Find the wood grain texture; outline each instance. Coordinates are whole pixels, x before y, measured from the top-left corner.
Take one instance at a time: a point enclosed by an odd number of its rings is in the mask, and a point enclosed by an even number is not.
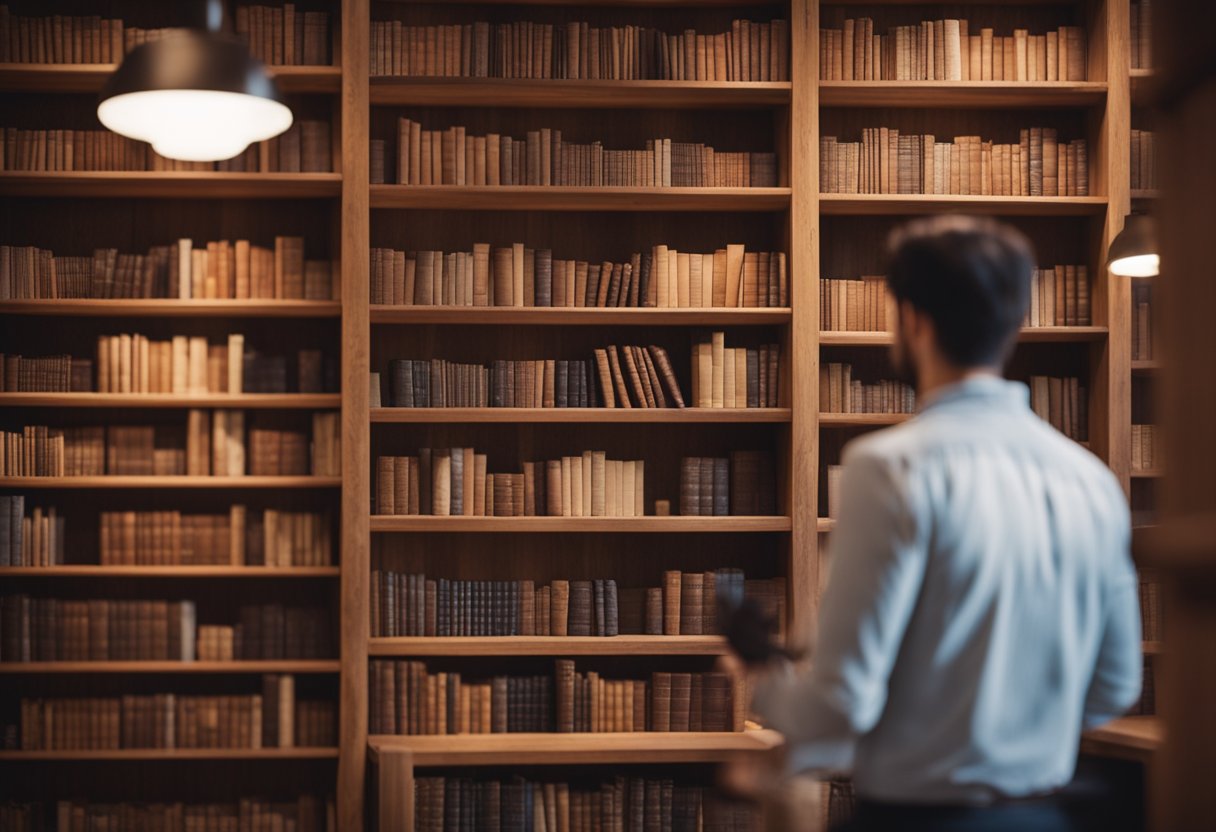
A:
[[[603,532],[650,533],[731,532],[735,533],[788,532],[792,527],[790,517],[744,516],[720,517],[685,516],[647,517],[475,517],[374,515],[369,519],[372,533],[439,532],[599,533]]]
[[[363,828],[368,714],[367,666],[370,578],[369,570],[370,440],[369,407],[369,262],[370,254],[369,179],[369,106],[370,0],[347,0],[341,4],[339,48],[343,66],[341,109],[341,162],[344,175],[341,193],[340,232],[341,325],[342,433],[342,470],[339,615],[341,670],[339,682],[339,740],[341,752],[336,790],[338,802],[338,829],[359,831]]]
[[[414,817],[413,753],[407,749],[390,749],[376,755],[378,805],[376,811],[379,830],[410,830],[415,828]]]
[[[341,404],[341,394],[224,394],[190,395],[144,393],[0,393],[0,407],[120,408],[139,409],[147,408],[168,409],[211,408],[272,409],[290,410],[295,409],[338,409]]]
[[[32,300],[0,301],[0,314],[55,317],[113,317],[228,318],[334,318],[340,316],[341,306],[336,302],[311,301],[201,300],[186,301],[166,299],[53,299],[49,300]]]
[[[917,195],[820,193],[819,197],[821,214],[826,215],[911,215],[960,212],[977,214],[1023,216],[1079,216],[1102,215],[1106,210],[1108,198],[1100,196],[1074,197],[1029,197],[970,195]]]
[[[721,188],[653,188],[554,186],[504,186],[482,187],[467,186],[371,185],[371,208],[480,210],[490,211],[784,211],[789,204],[792,189],[783,187]]]
[[[190,675],[283,673],[306,674],[336,674],[340,668],[337,660],[254,660],[232,661],[133,661],[74,661],[10,662],[0,663],[0,675],[89,674],[186,674]]]
[[[369,655],[382,657],[389,656],[625,656],[634,655],[663,656],[712,656],[727,653],[726,641],[720,636],[682,636],[620,635],[608,637],[554,636],[454,637],[409,637],[371,638],[368,649]]]
[[[100,476],[52,477],[0,477],[0,488],[36,490],[51,489],[203,489],[226,490],[282,489],[311,489],[336,488],[342,485],[341,477],[299,476],[132,476],[104,475]]]
[[[0,761],[24,762],[43,761],[94,761],[98,762],[143,761],[162,762],[216,760],[330,760],[338,758],[338,749],[334,747],[297,747],[293,748],[227,749],[223,748],[207,749],[131,749],[64,751],[16,751],[0,750]]]
[[[71,564],[45,567],[0,567],[0,578],[36,578],[65,579],[76,578],[125,580],[134,578],[165,579],[243,578],[270,580],[297,578],[333,578],[339,575],[338,567],[182,566],[132,566],[85,564]]]
[[[448,324],[565,326],[574,324],[625,326],[757,326],[789,323],[792,313],[786,308],[689,309],[618,308],[464,307],[372,305],[369,318],[373,324]]]
[[[3,171],[0,175],[0,196],[186,198],[230,198],[255,199],[337,197],[341,187],[341,175],[337,173],[229,173],[219,172],[101,171],[45,172]]]
[[[104,84],[117,68],[117,64],[38,64],[0,63],[0,91],[72,93],[87,93],[100,92]],[[280,90],[285,93],[337,93],[340,87],[341,66],[268,66],[269,73],[275,80]]]
[[[373,757],[379,759],[392,752],[402,750],[411,752],[414,766],[454,766],[546,764],[553,765],[653,763],[711,763],[728,761],[742,754],[768,752],[783,743],[780,735],[773,731],[756,730],[740,732],[658,732],[559,734],[506,734],[407,736],[370,735],[368,743]]]
[[[378,77],[371,80],[371,105],[396,105],[460,107],[609,108],[651,108],[688,109],[705,107],[724,108],[759,108],[789,104],[792,82],[745,82],[641,80],[636,81],[584,80],[535,80],[484,78]]]
[[[1003,81],[863,81],[821,80],[819,84],[820,105],[824,107],[891,107],[898,108],[931,107],[981,108],[985,109],[1012,108],[1096,107],[1102,104],[1106,95],[1106,83],[1097,81],[1035,83]]]
[[[1082,326],[1060,327],[1050,327],[1025,327],[1019,332],[1018,339],[1020,343],[1068,343],[1102,341],[1110,334],[1107,326]],[[889,332],[819,331],[819,341],[821,346],[874,347],[886,347],[894,342],[894,336]]]
[[[790,408],[532,408],[382,408],[371,409],[371,423],[390,424],[464,423],[664,423],[687,424],[775,423],[788,423],[791,419]]]

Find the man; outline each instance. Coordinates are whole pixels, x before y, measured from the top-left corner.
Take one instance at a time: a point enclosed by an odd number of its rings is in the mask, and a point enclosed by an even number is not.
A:
[[[916,221],[892,236],[888,281],[897,321],[892,359],[897,371],[915,380],[920,406],[915,419],[851,442],[844,455],[839,518],[831,539],[833,575],[824,599],[813,668],[801,678],[785,667],[758,679],[754,709],[787,737],[791,764],[798,770],[851,770],[859,803],[853,828],[916,830],[1072,829],[1053,792],[1068,783],[1074,772],[1080,732],[1118,716],[1136,701],[1142,679],[1137,577],[1129,557],[1129,511],[1116,479],[1094,455],[1054,430],[1029,409],[1027,387],[1000,378],[1028,305],[1034,257],[1026,239],[1011,227],[962,216]]]

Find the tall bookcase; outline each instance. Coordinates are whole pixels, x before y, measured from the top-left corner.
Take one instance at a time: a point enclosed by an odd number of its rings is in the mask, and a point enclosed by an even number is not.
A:
[[[1027,329],[1013,361],[1013,375],[1078,375],[1088,390],[1089,444],[1131,491],[1130,290],[1104,270],[1105,250],[1131,204],[1127,176],[1131,95],[1136,79],[1128,70],[1126,0],[964,3],[637,0],[432,2],[345,0],[329,5],[335,66],[276,69],[284,89],[331,115],[336,174],[0,173],[4,241],[74,251],[115,244],[136,251],[189,234],[201,239],[298,233],[337,263],[339,294],[332,302],[22,301],[0,305],[6,325],[49,353],[66,333],[217,326],[274,339],[280,333],[316,335],[341,357],[341,399],[298,401],[299,408],[341,407],[343,467],[334,482],[140,482],[127,489],[112,481],[3,481],[4,493],[52,494],[64,504],[219,506],[231,496],[210,486],[237,486],[265,499],[330,499],[338,516],[337,566],[258,577],[233,567],[193,571],[80,566],[6,571],[5,579],[75,593],[102,593],[109,581],[136,595],[150,586],[205,599],[249,587],[263,594],[316,592],[334,604],[340,660],[315,669],[341,706],[337,749],[249,753],[3,754],[3,765],[40,795],[96,758],[136,758],[146,797],[170,798],[186,769],[147,762],[186,759],[231,792],[254,788],[239,760],[267,756],[255,771],[273,785],[306,770],[317,790],[337,794],[339,829],[356,830],[374,815],[364,796],[376,792],[386,819],[410,812],[412,771],[623,764],[703,775],[713,763],[772,744],[768,734],[608,734],[411,737],[368,736],[368,659],[401,657],[477,672],[542,672],[556,657],[576,657],[582,667],[644,675],[655,669],[709,669],[724,646],[716,636],[370,638],[371,569],[387,568],[485,580],[614,577],[625,585],[660,585],[663,570],[742,566],[750,576],[787,579],[790,638],[807,634],[827,578],[826,466],[836,462],[843,440],[898,418],[820,412],[818,377],[821,360],[883,366],[887,334],[819,331],[819,278],[879,273],[884,236],[901,218],[945,210],[1007,217],[1035,241],[1042,264],[1085,263],[1091,280],[1092,325]],[[370,248],[468,250],[476,241],[553,248],[555,256],[616,260],[659,243],[699,252],[735,243],[788,254],[790,305],[782,309],[471,308],[370,305]],[[370,77],[371,21],[575,20],[721,31],[734,18],[789,20],[791,82],[577,81]],[[505,518],[373,515],[375,457],[454,445],[489,453],[491,470],[516,470],[520,462],[595,449],[646,460],[647,515],[655,498],[679,502],[679,457],[764,448],[777,458],[777,515],[769,517]],[[369,376],[397,357],[487,362],[502,358],[580,357],[609,342],[665,345],[686,385],[690,341],[716,328],[743,344],[778,341],[786,357],[779,408],[749,410],[411,409],[369,407]],[[778,187],[760,189],[404,186],[370,184],[369,139],[382,139],[393,156],[396,117],[405,115],[436,129],[455,124],[514,133],[553,125],[577,140],[631,148],[655,134],[777,154]],[[1087,198],[820,194],[819,137],[854,140],[860,128],[881,125],[948,136],[976,133],[1003,141],[1022,126],[1047,125],[1088,141],[1090,194]],[[1088,81],[1078,82],[819,81],[818,28],[864,15],[876,28],[953,15],[1004,31],[1070,24],[1086,29]],[[7,112],[38,126],[52,111],[90,113],[107,66],[0,65]],[[29,407],[66,419],[86,411],[92,422],[133,419],[150,404],[112,398],[6,396],[6,419],[18,424]],[[144,680],[128,667],[1,667],[24,696],[46,685]],[[187,688],[205,675],[167,666],[153,668],[158,680]],[[207,668],[217,685],[252,668]],[[129,0],[123,13],[153,15],[151,5]]]

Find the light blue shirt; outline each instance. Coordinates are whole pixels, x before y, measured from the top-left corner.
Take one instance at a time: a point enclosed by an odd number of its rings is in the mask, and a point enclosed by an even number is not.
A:
[[[831,579],[824,598],[812,671],[798,677],[788,669],[759,683],[752,707],[788,739],[794,769],[851,770],[858,795],[879,801],[972,804],[1042,792],[1067,784],[1074,772],[1080,733],[1126,712],[1140,693],[1142,666],[1137,577],[1129,555],[1130,520],[1126,500],[1113,474],[1094,456],[1031,412],[1025,385],[981,375],[935,392],[910,422],[857,439],[845,449],[838,523],[831,537]]]

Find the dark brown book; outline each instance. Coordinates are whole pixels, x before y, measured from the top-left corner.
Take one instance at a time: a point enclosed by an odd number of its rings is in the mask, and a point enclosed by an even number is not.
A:
[[[692,673],[671,673],[670,711],[670,730],[674,732],[685,732],[690,730],[690,713],[691,703]]]
[[[616,396],[613,381],[612,370],[606,349],[595,349],[594,352],[603,399],[604,408],[616,408]]]
[[[662,635],[664,631],[664,616],[663,589],[655,587],[645,589],[645,616],[643,633],[650,635]]]
[[[701,635],[703,631],[702,619],[703,599],[703,573],[689,572],[683,572],[681,576],[680,603],[680,635]]]
[[[682,583],[681,572],[677,570],[669,570],[664,572],[663,604],[663,635],[679,635],[681,619],[681,589]]]
[[[618,406],[624,408],[632,408],[620,360],[615,346],[609,346],[607,350],[608,360],[611,371],[611,376],[616,394]]]
[[[568,625],[569,617],[570,585],[568,581],[562,580],[554,580],[551,585],[551,605],[550,624],[551,634],[555,636],[565,636],[570,634]]]
[[[680,476],[679,514],[683,516],[699,516],[701,512],[701,473],[702,457],[683,457],[681,461]]]
[[[567,733],[575,731],[575,694],[576,674],[573,660],[558,659],[555,668],[556,692],[556,732]]]
[[[593,585],[591,581],[581,580],[569,581],[569,602],[567,631],[569,636],[592,636],[592,623],[594,611]]]
[[[666,672],[654,672],[651,678],[650,731],[665,732],[673,730],[671,722],[671,716],[673,685],[673,674]]]
[[[648,348],[650,354],[654,360],[655,367],[666,389],[666,394],[669,401],[674,402],[675,407],[682,408],[686,406],[671,364],[665,349],[651,344]]]
[[[635,347],[638,362],[645,367],[645,377],[648,393],[653,399],[652,406],[663,408],[668,406],[667,399],[663,392],[659,377],[651,356],[646,347]]]
[[[640,408],[653,407],[653,398],[646,395],[645,387],[642,382],[641,376],[632,347],[627,345],[619,348],[627,375],[629,388],[632,392],[634,405]],[[615,354],[617,348],[614,346],[610,348],[610,355]]]

